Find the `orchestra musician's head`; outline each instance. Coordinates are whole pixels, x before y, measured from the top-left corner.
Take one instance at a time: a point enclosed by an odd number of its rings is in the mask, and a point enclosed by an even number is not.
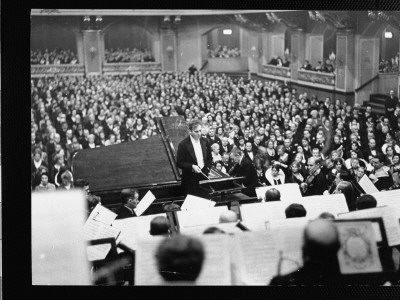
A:
[[[307,213],[306,210],[303,205],[296,203],[294,203],[290,205],[285,209],[285,214],[287,219],[290,218],[305,217]]]
[[[318,166],[320,166],[321,160],[322,159],[317,158],[313,156],[309,158],[307,162],[307,166],[309,170],[311,170]]]
[[[219,223],[226,223],[235,222],[239,219],[238,216],[235,212],[231,210],[227,210],[227,211],[222,212],[219,218]]]
[[[154,218],[153,218],[150,223],[150,235],[156,236],[154,235],[163,235],[168,236],[170,231],[169,228],[169,224],[168,219],[164,216],[158,216]]]
[[[336,217],[332,214],[328,212],[324,212],[322,213],[317,217],[320,219],[334,220],[335,218]]]
[[[126,206],[132,209],[136,208],[139,202],[139,194],[137,190],[136,189],[132,189],[128,188],[122,190],[120,196],[121,203]]]
[[[339,234],[334,222],[327,220],[318,218],[309,222],[304,230],[302,252],[304,265],[313,265],[318,267],[318,271],[323,272],[322,268],[329,272],[338,272],[337,257],[337,253],[340,248]],[[330,267],[335,266],[335,269]]]
[[[383,167],[386,160],[386,156],[382,153],[377,153],[373,158],[371,163],[375,170],[378,170],[382,168]]]
[[[158,247],[155,255],[157,263],[158,271],[164,280],[168,282],[185,281],[194,282],[198,277],[202,268],[205,255],[204,247],[201,241],[194,237],[190,237],[185,235],[176,235],[170,238],[165,238]]]
[[[275,201],[279,201],[281,200],[281,196],[280,191],[275,188],[270,188],[272,189],[268,189],[265,194],[265,202]]]
[[[357,198],[356,203],[356,210],[360,210],[364,209],[373,208],[377,207],[377,201],[375,197],[369,194],[365,194]]]
[[[198,141],[200,139],[202,132],[202,122],[199,120],[192,120],[189,124],[189,128],[190,134],[194,140]]]

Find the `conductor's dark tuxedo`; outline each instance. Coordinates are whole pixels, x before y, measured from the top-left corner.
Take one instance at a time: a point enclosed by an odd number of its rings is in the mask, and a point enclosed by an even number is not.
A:
[[[207,179],[200,173],[195,173],[192,168],[193,165],[199,165],[195,153],[194,148],[189,135],[179,143],[178,147],[177,156],[177,164],[180,169],[182,169],[182,187],[184,188],[185,194],[190,194],[200,196],[204,196],[199,186],[199,181]],[[204,165],[202,172],[207,175],[212,165],[212,160],[211,149],[207,140],[208,139],[200,138],[200,142],[202,150]]]
[[[135,212],[133,212],[128,208],[124,205],[122,205],[116,210],[117,215],[116,219],[120,219],[132,217],[136,217],[136,216]]]

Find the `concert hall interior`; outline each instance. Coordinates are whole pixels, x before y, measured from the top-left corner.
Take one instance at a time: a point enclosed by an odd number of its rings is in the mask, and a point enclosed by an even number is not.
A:
[[[251,10],[31,9],[31,88],[32,285],[92,285],[96,286],[171,285],[262,285],[267,286],[308,285],[375,286],[400,285],[400,103],[399,99],[400,11],[386,10],[344,11],[334,10]]]

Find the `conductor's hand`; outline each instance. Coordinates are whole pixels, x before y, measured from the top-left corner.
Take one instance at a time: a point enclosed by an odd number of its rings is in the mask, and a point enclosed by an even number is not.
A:
[[[200,167],[196,165],[192,165],[192,167],[193,171],[197,173],[201,173],[202,172]]]

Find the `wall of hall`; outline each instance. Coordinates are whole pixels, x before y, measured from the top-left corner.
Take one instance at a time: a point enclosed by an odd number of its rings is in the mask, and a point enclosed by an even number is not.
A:
[[[131,22],[127,23],[124,22],[111,25],[104,34],[105,49],[116,48],[128,48],[132,49],[135,48],[143,50],[146,48],[149,50],[152,49],[152,35],[145,29],[147,25],[145,23],[141,26]]]
[[[73,50],[76,54],[77,50],[76,35],[80,30],[80,25],[76,21],[76,20],[65,17],[58,17],[56,18],[36,18],[32,19],[31,26],[31,31],[30,46],[32,50],[39,49],[46,49],[52,50],[56,48],[68,49]]]
[[[210,17],[194,18],[182,17],[182,21],[177,28],[177,39],[178,47],[177,51],[178,65],[177,64],[178,71],[186,71],[192,63],[199,69],[201,66],[202,60],[202,56],[204,57],[205,48],[204,41],[208,41],[203,37],[206,35],[212,30],[216,28],[233,28],[233,24],[228,20],[224,18]]]

